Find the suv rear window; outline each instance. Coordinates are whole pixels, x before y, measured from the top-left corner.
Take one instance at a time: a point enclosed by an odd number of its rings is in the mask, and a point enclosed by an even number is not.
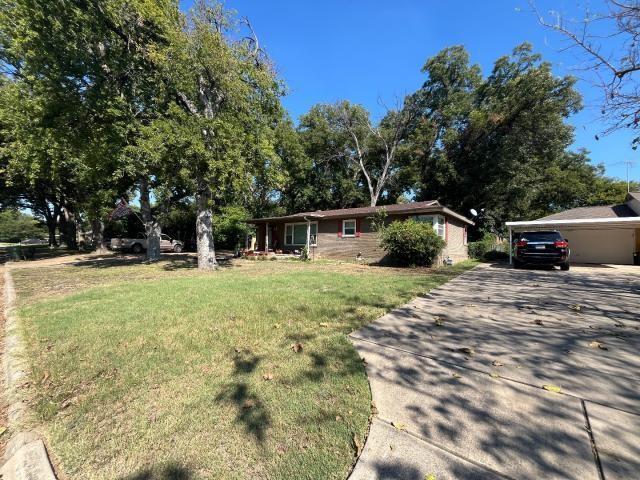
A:
[[[518,239],[522,241],[533,242],[554,242],[559,240],[563,240],[559,232],[523,232],[519,234]]]

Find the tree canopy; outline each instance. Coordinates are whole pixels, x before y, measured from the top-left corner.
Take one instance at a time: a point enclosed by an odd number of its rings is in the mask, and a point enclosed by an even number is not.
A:
[[[461,46],[447,47],[423,64],[424,83],[375,121],[364,107],[346,100],[313,106],[295,124],[279,102],[286,89],[248,21],[228,11],[217,1],[198,0],[189,12],[182,12],[176,0],[0,0],[0,208],[28,208],[48,226],[50,243],[57,243],[57,231],[68,246],[75,247],[77,225],[90,223],[94,242],[100,244],[108,214],[120,199],[139,199],[141,219],[149,240],[148,259],[158,258],[160,232],[164,226],[197,243],[199,264],[202,269],[216,268],[214,242],[236,243],[245,217],[434,199],[467,215],[470,209],[485,210],[479,231],[497,231],[506,220],[533,218],[575,206],[620,202],[625,194],[624,184],[605,177],[603,167],[591,164],[588,152],[572,150],[573,130],[566,120],[582,106],[572,77],[558,77],[529,44],[519,45],[509,54],[497,59],[491,71],[484,74]]]

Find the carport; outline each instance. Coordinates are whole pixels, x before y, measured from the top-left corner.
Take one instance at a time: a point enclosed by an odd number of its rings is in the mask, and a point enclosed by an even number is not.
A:
[[[640,216],[630,216],[628,217],[596,218],[564,219],[543,219],[528,221],[521,221],[505,222],[509,232],[509,249],[510,263],[512,263],[513,247],[513,234],[518,232],[536,230],[558,230],[569,241],[572,261],[578,263],[626,264],[630,265],[634,263],[634,252],[640,252]]]

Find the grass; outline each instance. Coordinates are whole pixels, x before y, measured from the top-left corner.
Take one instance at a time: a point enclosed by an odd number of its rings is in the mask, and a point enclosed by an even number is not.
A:
[[[364,367],[345,335],[411,298],[441,284],[472,266],[472,262],[435,272],[389,269],[328,262],[239,262],[212,274],[199,274],[185,261],[144,265],[88,263],[14,270],[21,323],[32,365],[32,379],[26,391],[34,406],[33,426],[43,433],[62,478],[150,480],[225,478],[315,479],[346,478],[355,458],[354,437],[363,443],[370,413],[370,395]],[[297,353],[291,346],[303,345]]]

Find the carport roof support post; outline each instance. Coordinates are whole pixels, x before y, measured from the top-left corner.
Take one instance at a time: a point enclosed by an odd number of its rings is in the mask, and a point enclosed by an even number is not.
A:
[[[513,244],[512,235],[512,231],[511,227],[508,227],[509,237],[509,264],[512,264],[513,250],[512,252]]]

